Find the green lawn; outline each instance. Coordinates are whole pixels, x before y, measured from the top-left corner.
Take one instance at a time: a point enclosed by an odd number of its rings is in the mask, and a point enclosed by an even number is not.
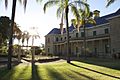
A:
[[[7,69],[3,68],[0,69],[0,80],[120,80],[120,68],[117,67],[120,67],[120,61],[118,61],[112,60],[114,61],[106,60],[89,59],[84,60],[83,58],[82,60],[78,61],[73,61],[71,62],[73,63],[69,64],[65,62],[50,63],[36,64],[32,66],[30,64],[26,65],[28,64],[20,64],[15,66],[12,70],[8,71]]]

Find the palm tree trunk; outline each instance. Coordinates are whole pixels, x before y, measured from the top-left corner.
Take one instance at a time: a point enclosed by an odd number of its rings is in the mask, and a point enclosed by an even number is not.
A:
[[[18,61],[20,64],[21,60],[21,50],[20,41],[19,39],[18,46]]]
[[[84,53],[83,53],[86,58],[86,32],[85,25],[83,25],[84,36],[83,43],[84,48],[83,49]]]
[[[15,16],[16,4],[16,0],[13,0],[12,11],[11,22],[11,26],[10,24],[11,29],[10,32],[11,30],[9,43],[8,57],[8,65],[7,66],[9,70],[10,70],[12,66],[11,65],[12,60],[13,46],[13,39],[12,41],[13,37],[13,32],[14,20]]]
[[[66,29],[67,33],[67,63],[70,63],[70,52],[69,39],[69,31],[68,18],[68,12],[69,10],[67,5],[65,12],[66,16],[66,27],[67,31]]]
[[[34,38],[32,38],[32,63],[34,63],[35,52],[35,48],[33,44],[34,44]]]

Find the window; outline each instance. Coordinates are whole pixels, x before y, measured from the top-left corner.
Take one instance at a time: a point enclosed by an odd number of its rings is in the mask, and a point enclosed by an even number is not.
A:
[[[110,33],[109,32],[108,28],[106,28],[105,30],[104,28],[105,34],[106,34]]]
[[[93,31],[93,36],[96,36],[96,31]]]
[[[78,47],[76,47],[76,53],[78,53]]]
[[[84,37],[84,32],[81,32],[81,37]]]
[[[56,37],[56,41],[58,41],[58,37]]]
[[[71,36],[68,37],[71,38]]]
[[[50,50],[48,47],[48,52],[49,54]]]
[[[78,33],[76,33],[76,38],[78,38]]]
[[[61,40],[62,42],[62,37]]]
[[[48,38],[48,43],[50,43],[50,38]]]
[[[65,39],[66,41],[66,36]]]

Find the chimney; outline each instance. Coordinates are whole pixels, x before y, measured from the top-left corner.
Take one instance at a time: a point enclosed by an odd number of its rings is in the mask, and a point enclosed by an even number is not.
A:
[[[99,17],[100,17],[100,11],[98,10],[94,10],[93,12],[94,16],[94,20],[95,19]]]
[[[60,31],[62,35],[63,33],[63,14],[62,14],[60,26]]]
[[[60,25],[60,29],[62,35],[63,33],[63,23],[58,24]]]

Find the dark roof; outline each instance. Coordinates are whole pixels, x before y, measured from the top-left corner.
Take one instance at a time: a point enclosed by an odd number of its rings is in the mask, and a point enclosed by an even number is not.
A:
[[[61,30],[57,28],[53,28],[48,34],[60,34],[61,32],[59,31]]]
[[[69,28],[69,32],[74,31],[72,30],[76,28],[74,27],[72,23],[71,26]],[[66,29],[65,27],[63,33],[66,33]]]
[[[75,29],[74,25],[72,23],[71,26],[69,28],[69,32],[73,31],[73,29]]]
[[[95,19],[96,23],[96,25],[98,25],[108,23],[107,17],[108,18],[113,17],[119,15],[120,15],[120,9],[119,9],[114,13],[113,13],[100,17],[99,17]],[[59,31],[61,30],[57,28],[53,28],[48,34],[60,34],[61,32]],[[73,31],[73,29],[75,29],[73,25],[72,24],[69,28],[69,32]],[[89,27],[93,27],[93,25],[91,24],[87,24],[84,26]],[[66,33],[66,30],[65,27],[63,33]]]
[[[47,34],[61,34],[61,33],[60,29],[56,28],[54,28]],[[72,24],[69,28],[69,32],[70,32],[74,29],[75,29],[73,25]],[[66,28],[64,28],[63,31],[63,33],[66,33]]]

